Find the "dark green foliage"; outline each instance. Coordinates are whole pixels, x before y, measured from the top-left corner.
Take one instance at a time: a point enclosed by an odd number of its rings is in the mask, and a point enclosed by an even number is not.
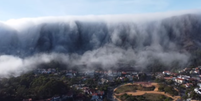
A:
[[[174,84],[174,81],[172,80],[166,80],[166,82],[169,86],[170,85]]]
[[[178,95],[178,93],[174,88],[174,87],[163,84],[160,84],[158,89],[160,90],[158,91],[162,91],[171,95],[174,96]]]
[[[201,96],[193,91],[190,93],[190,97],[193,99],[195,99],[200,100],[201,98]]]
[[[165,82],[165,80],[163,79],[157,78],[156,77],[155,82],[160,83]]]
[[[137,76],[139,76],[139,80],[146,80],[147,76],[145,73],[141,73]]]
[[[152,91],[156,88],[154,86],[148,87],[144,87],[140,85],[123,85],[125,86],[121,86],[116,89],[115,93],[118,93],[116,94],[120,93],[131,92],[135,92],[136,90],[145,91]]]
[[[172,99],[167,97],[163,95],[157,94],[146,94],[139,96],[134,96],[126,94],[124,94],[119,97],[122,101],[172,101]]]
[[[6,100],[15,101],[22,101],[22,99],[29,98],[38,99],[42,99],[54,96],[55,95],[59,95],[66,94],[69,89],[67,84],[66,84],[62,81],[58,79],[50,78],[49,78],[45,76],[33,77],[35,76],[31,73],[29,73],[18,77],[13,77],[9,79],[2,79],[0,83],[0,100],[2,101]]]

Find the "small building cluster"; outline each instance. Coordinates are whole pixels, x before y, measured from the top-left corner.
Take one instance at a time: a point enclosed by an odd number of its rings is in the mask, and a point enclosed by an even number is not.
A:
[[[201,95],[201,66],[199,66],[195,68],[185,68],[181,70],[177,73],[175,73],[168,71],[163,71],[162,73],[158,72],[160,73],[157,73],[156,78],[168,80],[172,80],[173,81],[175,85],[180,85],[186,88],[194,87],[194,92],[200,95]]]

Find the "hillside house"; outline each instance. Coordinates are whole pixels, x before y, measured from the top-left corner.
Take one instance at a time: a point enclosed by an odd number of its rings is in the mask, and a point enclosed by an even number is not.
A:
[[[196,93],[201,95],[201,89],[200,88],[196,88],[194,89],[195,93]]]
[[[185,79],[180,78],[176,78],[175,81],[176,82],[179,84],[181,84],[185,83]]]
[[[192,87],[194,85],[191,83],[186,83],[185,86],[187,88]]]
[[[171,72],[169,71],[163,71],[163,73],[162,71],[163,75],[171,75]]]
[[[130,80],[128,81],[133,81],[133,76],[129,75],[124,76],[126,77]]]
[[[186,80],[192,78],[190,76],[184,75],[180,75],[176,77],[178,78],[185,79]]]

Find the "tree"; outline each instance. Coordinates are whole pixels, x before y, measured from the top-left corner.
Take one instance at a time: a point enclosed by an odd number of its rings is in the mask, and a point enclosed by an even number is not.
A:
[[[171,101],[171,99],[169,97],[164,100],[166,101]]]
[[[124,82],[128,82],[130,80],[126,77],[124,80]]]
[[[16,95],[17,97],[22,99],[27,97],[28,93],[28,91],[25,86],[19,86],[16,91]]]

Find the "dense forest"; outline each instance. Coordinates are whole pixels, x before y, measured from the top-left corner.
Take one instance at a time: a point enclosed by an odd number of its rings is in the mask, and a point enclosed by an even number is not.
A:
[[[14,101],[12,100],[21,101],[25,98],[42,99],[54,96],[55,95],[60,95],[65,94],[70,90],[69,85],[58,79],[51,78],[44,75],[43,75],[36,77],[31,73],[28,73],[18,77],[12,77],[8,79],[5,78],[1,80],[0,85],[0,100],[3,101]]]

